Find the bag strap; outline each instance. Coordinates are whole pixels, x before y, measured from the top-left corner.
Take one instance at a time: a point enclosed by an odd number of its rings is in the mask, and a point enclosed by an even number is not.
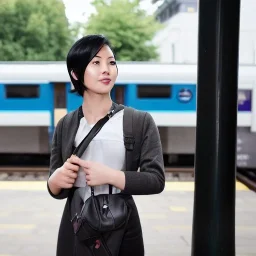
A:
[[[119,105],[113,102],[111,110],[109,111],[107,115],[98,121],[89,132],[79,145],[74,149],[73,154],[79,157],[81,157],[84,152],[92,140],[99,132],[106,122],[118,112],[125,108],[121,105]],[[91,194],[94,195],[94,189],[95,188],[91,187]],[[109,185],[109,190],[112,194],[112,185]]]
[[[135,142],[134,129],[133,129],[135,117],[135,111],[133,108],[127,107],[124,110],[123,128],[124,138],[124,143],[126,150],[126,171],[130,170],[132,165],[133,157],[134,146]]]
[[[84,152],[92,140],[99,132],[106,122],[118,112],[123,109],[123,107],[116,104],[112,104],[114,105],[113,109],[109,111],[107,115],[98,121],[89,132],[79,145],[74,149],[73,154],[79,157],[81,157]]]

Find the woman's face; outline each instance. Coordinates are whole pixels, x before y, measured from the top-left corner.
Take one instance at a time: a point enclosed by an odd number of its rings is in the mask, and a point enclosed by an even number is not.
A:
[[[85,70],[84,77],[84,83],[87,88],[91,91],[98,94],[107,94],[110,92],[114,85],[117,77],[117,70],[116,63],[112,50],[106,45],[104,45],[94,58],[91,61],[88,65]]]

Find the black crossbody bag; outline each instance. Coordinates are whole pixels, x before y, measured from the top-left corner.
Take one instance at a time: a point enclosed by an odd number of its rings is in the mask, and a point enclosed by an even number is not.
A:
[[[94,195],[94,189],[95,188],[91,187],[91,196],[83,204],[80,212],[75,213],[71,220],[73,227],[74,232],[80,240],[96,239],[102,236],[103,233],[112,232],[117,230],[124,229],[128,221],[130,212],[129,213],[129,208],[126,202],[126,195],[118,194],[112,194],[112,185],[109,185],[109,194],[104,194]],[[73,156],[74,155],[81,157],[84,152],[92,140],[98,133],[107,121],[116,113],[125,108],[121,105],[116,104],[113,109],[103,118],[98,121],[83,140],[73,152]],[[106,255],[112,255],[109,251]],[[107,252],[109,250],[106,248]]]

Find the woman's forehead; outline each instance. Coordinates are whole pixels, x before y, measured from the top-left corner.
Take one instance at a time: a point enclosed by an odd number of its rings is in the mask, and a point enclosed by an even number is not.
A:
[[[108,45],[104,45],[96,55],[95,57],[99,57],[110,58],[114,58],[114,55],[111,49]]]

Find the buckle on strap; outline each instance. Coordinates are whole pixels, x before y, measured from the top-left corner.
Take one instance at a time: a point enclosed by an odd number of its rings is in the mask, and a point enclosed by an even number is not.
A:
[[[109,114],[107,114],[109,119],[113,116],[114,112],[114,110],[112,110],[107,113]]]
[[[135,139],[133,136],[124,136],[124,140],[125,148],[130,151],[132,151],[134,149]]]

